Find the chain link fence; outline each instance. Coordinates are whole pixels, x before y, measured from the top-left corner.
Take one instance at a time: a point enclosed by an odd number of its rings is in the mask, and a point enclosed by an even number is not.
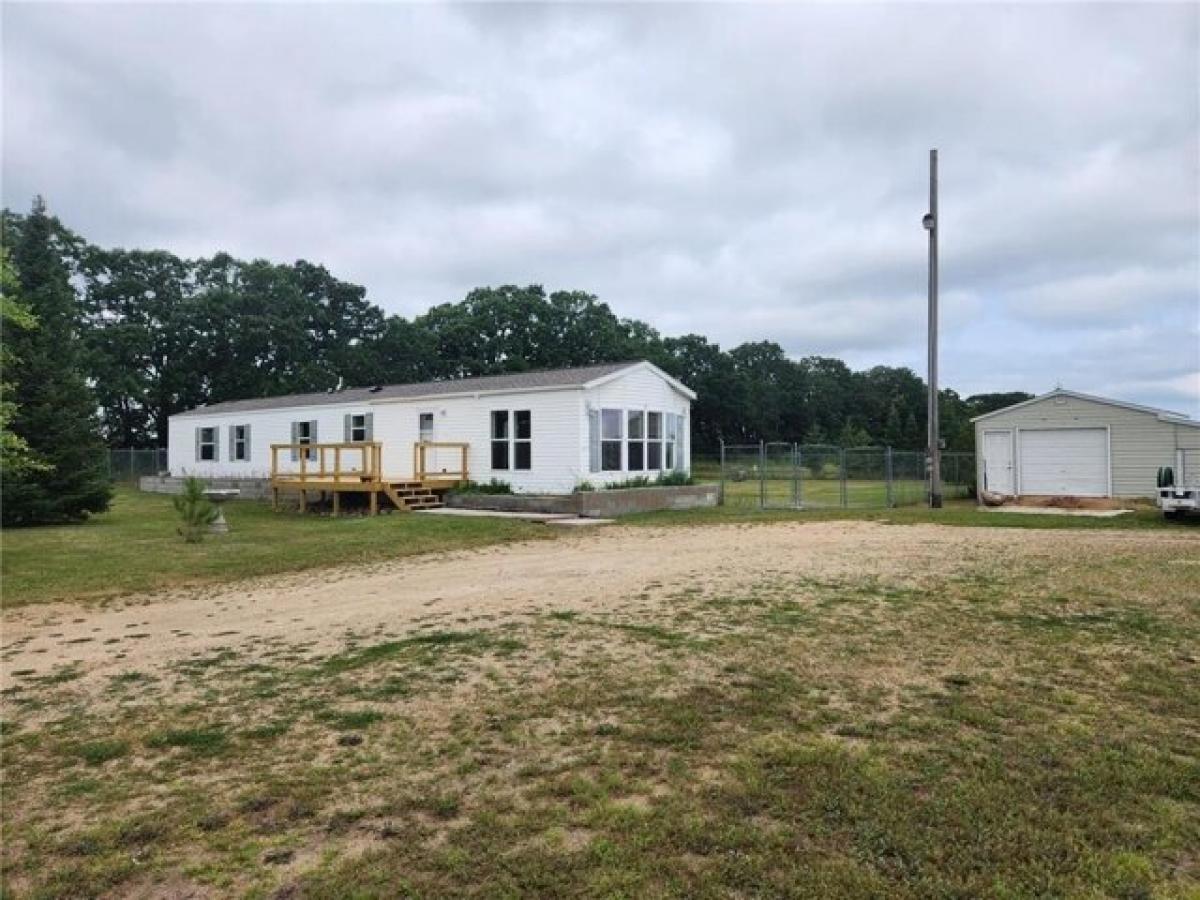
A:
[[[114,481],[134,483],[142,476],[155,475],[168,469],[167,448],[120,448],[108,450],[107,460],[109,477]]]
[[[927,458],[922,451],[897,451],[887,447],[860,447],[773,442],[753,444],[723,444],[717,457],[700,457],[692,461],[692,473],[697,479],[721,484],[721,504],[765,509],[886,508],[926,503],[929,491]],[[946,500],[974,496],[975,461],[972,453],[942,452],[943,496]]]

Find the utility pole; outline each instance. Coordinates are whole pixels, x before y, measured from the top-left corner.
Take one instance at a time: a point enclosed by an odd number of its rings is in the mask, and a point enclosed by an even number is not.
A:
[[[929,234],[928,269],[928,410],[927,415],[928,427],[929,507],[942,508],[941,459],[938,401],[938,251],[937,148],[930,150],[930,161],[929,212],[923,217],[923,225]]]

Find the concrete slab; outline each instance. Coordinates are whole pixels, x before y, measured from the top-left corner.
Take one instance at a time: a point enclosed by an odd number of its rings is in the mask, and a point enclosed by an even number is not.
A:
[[[478,517],[501,518],[546,522],[577,518],[571,514],[561,513],[515,512],[510,511],[475,509],[443,507],[434,509],[414,510],[417,514],[459,517]]]
[[[413,510],[416,514],[467,517],[480,517],[505,518],[541,522],[550,525],[569,527],[575,527],[611,524],[613,519],[579,517],[570,514],[521,512],[443,507],[435,509]]]
[[[1111,518],[1132,513],[1132,509],[1098,510],[1076,509],[1066,509],[1047,507],[1003,506],[1001,507],[979,507],[987,511],[994,512],[1045,515],[1104,518]]]

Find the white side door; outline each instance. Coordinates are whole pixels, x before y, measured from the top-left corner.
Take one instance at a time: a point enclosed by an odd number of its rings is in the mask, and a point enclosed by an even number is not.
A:
[[[983,450],[984,464],[984,490],[1010,497],[1015,494],[1014,477],[1013,435],[1011,430],[993,430],[984,432]]]

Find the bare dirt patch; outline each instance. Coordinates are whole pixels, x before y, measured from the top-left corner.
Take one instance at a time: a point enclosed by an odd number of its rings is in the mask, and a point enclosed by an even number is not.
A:
[[[268,656],[272,645],[302,646],[314,654],[344,646],[348,638],[369,634],[394,638],[436,624],[505,620],[562,610],[612,612],[645,601],[650,584],[719,592],[778,575],[821,578],[889,576],[919,583],[926,574],[952,572],[1014,554],[1051,559],[1056,553],[1174,543],[1191,556],[1198,543],[1188,535],[1117,533],[1050,533],[1004,529],[956,529],[931,525],[898,527],[860,521],[651,529],[613,529],[568,536],[552,543],[532,542],[376,565],[313,571],[188,591],[135,596],[103,608],[66,604],[22,608],[3,613],[2,687],[18,681],[70,676],[78,689],[131,672],[152,674],[168,665],[221,652]]]

